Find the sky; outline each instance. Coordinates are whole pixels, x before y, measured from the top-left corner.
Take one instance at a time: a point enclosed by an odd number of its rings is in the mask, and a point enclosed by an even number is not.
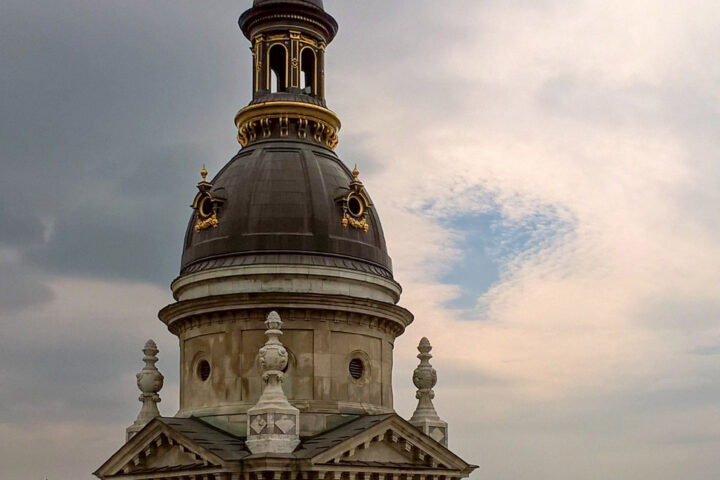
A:
[[[416,405],[411,378],[419,338],[431,339],[437,376],[435,408],[450,425],[450,447],[478,468],[471,480],[717,480],[720,473],[720,135],[720,3],[710,0],[452,0],[326,0],[326,9],[340,22],[340,33],[327,50],[327,103],[344,121],[337,152],[349,166],[357,164],[383,222],[396,277],[404,288],[401,304],[415,313],[415,322],[396,342],[394,380],[396,411],[408,418]],[[213,174],[238,151],[232,117],[250,100],[250,52],[235,22],[250,1],[130,0],[3,0],[0,4],[0,452],[0,478],[83,480],[120,446],[140,407],[134,375],[142,366],[140,348],[149,337],[156,340],[165,381],[160,412],[172,416],[178,408],[178,344],[156,316],[159,309],[172,301],[168,285],[178,273],[183,234],[202,163]]]

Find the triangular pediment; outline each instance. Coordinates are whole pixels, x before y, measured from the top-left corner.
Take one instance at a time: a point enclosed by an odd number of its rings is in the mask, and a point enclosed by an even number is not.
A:
[[[102,479],[125,475],[135,475],[154,472],[205,472],[221,470],[227,462],[183,433],[186,429],[178,428],[163,422],[168,419],[154,419],[134,436],[104,464],[94,474]],[[197,422],[200,428],[211,428],[196,420],[185,419],[176,421]]]
[[[442,470],[468,473],[476,467],[465,462],[436,440],[424,434],[415,427],[397,415],[392,414],[377,422],[365,421],[366,429],[362,423],[364,419],[351,422],[336,432],[331,432],[324,438],[318,438],[318,444],[325,442],[331,446],[326,449],[317,448],[317,452],[311,458],[312,464],[374,466],[380,468],[384,465],[411,470]],[[346,437],[342,435],[343,429],[350,433]]]
[[[394,463],[409,464],[414,463],[414,459],[411,453],[406,451],[401,447],[395,446],[390,442],[386,441],[380,441],[376,439],[368,444],[363,444],[361,448],[357,448],[350,450],[342,457],[336,457],[339,462],[347,461],[350,462],[366,462],[370,461],[388,463]]]

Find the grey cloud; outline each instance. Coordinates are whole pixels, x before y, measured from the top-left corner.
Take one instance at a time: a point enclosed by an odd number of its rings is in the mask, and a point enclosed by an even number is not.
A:
[[[3,343],[0,358],[4,365],[0,375],[1,384],[13,387],[0,389],[0,403],[4,406],[0,413],[0,423],[14,423],[20,419],[37,421],[94,421],[98,422],[113,421],[131,423],[138,410],[137,399],[138,391],[130,374],[132,367],[138,372],[142,366],[139,348],[127,348],[143,344],[138,336],[116,336],[106,341],[83,342],[79,341],[74,344],[43,346],[25,345],[17,347]],[[177,381],[175,370],[171,365],[179,361],[175,352],[164,352],[159,366],[166,376],[168,385]]]
[[[15,264],[9,263],[0,263],[0,311],[13,312],[28,306],[42,304],[52,300],[54,296],[52,292],[43,279],[38,273],[29,271]]]
[[[663,329],[683,331],[705,331],[716,326],[720,317],[720,298],[697,298],[688,300],[669,298],[657,298],[648,303],[646,310],[640,313],[638,317],[646,326],[655,329]]]
[[[244,78],[238,67],[247,65],[235,60],[234,44],[243,41],[228,16],[229,28],[197,32],[201,24],[189,23],[188,3],[173,2],[173,9],[152,7],[142,2],[87,4],[83,2],[11,2],[3,6],[0,28],[2,42],[0,82],[5,94],[0,95],[0,139],[3,174],[0,178],[1,225],[0,243],[23,247],[25,259],[50,272],[111,278],[149,279],[167,284],[179,270],[179,252],[200,165],[220,167],[238,148],[233,135],[232,116],[246,92],[238,78]],[[206,55],[206,50],[224,49],[224,55]],[[53,235],[47,238],[47,224],[53,224]]]
[[[22,309],[13,309],[4,302],[0,303],[0,322],[3,334],[0,338],[0,396],[0,423],[74,421],[90,422],[130,422],[137,413],[137,393],[133,374],[142,368],[142,346],[150,335],[156,339],[161,349],[159,368],[164,372],[168,386],[177,383],[177,369],[179,354],[176,343],[160,322],[152,318],[120,318],[113,311],[103,311],[102,307],[88,313],[69,312],[58,307],[63,304],[57,298],[50,302],[29,305]],[[129,290],[123,295],[124,285],[118,283],[115,288],[119,297],[131,295]],[[177,399],[170,398],[168,402],[171,409]],[[83,288],[79,283],[75,288]]]
[[[25,250],[27,260],[50,271],[62,274],[88,275],[109,278],[122,278],[153,281],[166,285],[178,273],[182,241],[190,210],[188,206],[194,194],[194,179],[185,178],[189,169],[180,166],[197,164],[202,155],[199,148],[177,148],[162,152],[157,151],[138,161],[112,182],[106,178],[94,182],[102,187],[89,185],[68,193],[67,203],[54,219],[53,234],[48,242]]]
[[[709,346],[700,346],[692,350],[691,353],[697,355],[705,356],[720,355],[720,345],[713,345]]]
[[[563,74],[548,80],[537,93],[538,104],[545,110],[561,116],[571,117],[575,121],[586,123],[618,124],[632,121],[646,123],[650,122],[655,123],[662,119],[659,114],[661,110],[661,94],[655,86],[643,84],[632,84],[620,88],[603,83],[596,79],[581,78],[572,74]]]
[[[439,369],[439,384],[444,388],[464,388],[468,385],[472,385],[481,388],[510,387],[515,383],[511,379],[504,377],[500,377],[476,368],[461,368],[449,365],[444,368],[437,360],[433,362],[436,368]]]
[[[618,126],[632,124],[646,128],[651,127],[675,136],[682,140],[690,151],[698,149],[698,143],[708,143],[717,147],[720,141],[715,133],[720,127],[720,109],[716,103],[714,83],[708,81],[702,81],[697,77],[670,77],[656,84],[629,81],[626,85],[619,86],[606,83],[596,78],[582,77],[574,73],[564,73],[556,76],[545,82],[535,95],[538,107],[554,115],[569,118],[577,122],[601,126]],[[712,153],[704,152],[700,155],[707,155]]]

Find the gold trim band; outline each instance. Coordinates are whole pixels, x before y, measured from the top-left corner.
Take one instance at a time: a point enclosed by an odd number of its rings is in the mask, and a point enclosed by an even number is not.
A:
[[[275,126],[279,126],[278,131],[278,137],[288,137],[290,132],[289,124],[293,125],[293,131],[299,139],[311,138],[318,142],[334,150],[338,142],[338,132],[341,127],[341,123],[335,113],[323,107],[297,102],[278,101],[249,105],[238,112],[235,117],[235,124],[238,129],[238,142],[244,147],[257,140],[270,138],[275,130]],[[311,134],[307,135],[309,129]]]

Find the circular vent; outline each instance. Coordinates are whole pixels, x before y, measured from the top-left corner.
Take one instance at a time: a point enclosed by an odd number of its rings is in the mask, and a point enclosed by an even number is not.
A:
[[[209,378],[211,370],[209,362],[205,360],[201,360],[203,361],[200,361],[197,368],[197,372],[198,376],[202,381],[206,381]]]
[[[356,217],[360,217],[364,210],[362,203],[357,196],[354,195],[349,197],[348,202],[348,209],[351,214]]]
[[[363,376],[364,370],[364,365],[361,359],[355,358],[350,361],[349,366],[349,372],[352,378],[357,380]]]

